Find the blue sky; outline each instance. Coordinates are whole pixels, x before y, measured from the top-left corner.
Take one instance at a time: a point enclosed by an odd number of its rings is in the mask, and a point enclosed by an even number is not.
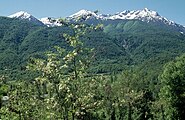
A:
[[[159,14],[167,18],[183,25],[185,25],[185,9],[184,4],[185,6],[185,0],[0,0],[0,16],[6,16],[22,10],[27,12],[33,15],[38,18],[47,17],[47,16],[56,18],[59,17],[65,17],[70,15],[82,9],[93,10],[91,11],[98,10],[102,13],[108,14],[108,13],[112,14],[113,13],[120,12],[124,10],[136,10],[146,8],[157,11]]]

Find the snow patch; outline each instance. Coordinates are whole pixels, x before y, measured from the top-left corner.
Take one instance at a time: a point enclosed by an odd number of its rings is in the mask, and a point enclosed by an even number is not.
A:
[[[44,17],[46,18],[41,18],[40,21],[45,25],[49,27],[60,26],[62,26],[63,25],[61,21],[59,20],[61,19],[56,19],[49,17]]]

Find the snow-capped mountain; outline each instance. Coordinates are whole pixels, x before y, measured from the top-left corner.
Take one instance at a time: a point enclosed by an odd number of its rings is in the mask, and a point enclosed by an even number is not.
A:
[[[98,11],[97,11],[81,10],[80,11],[65,18],[68,22],[82,22],[90,20],[92,22],[95,20],[101,21],[112,20],[110,21],[119,20],[138,20],[149,23],[150,22],[160,23],[168,25],[173,27],[177,27],[183,29],[182,31],[185,31],[185,27],[174,22],[160,15],[155,11],[145,8],[142,10],[133,10],[131,11],[127,10],[113,14],[98,14]],[[40,24],[48,26],[48,27],[61,26],[63,25],[63,21],[59,18],[57,19],[49,17],[38,19],[26,12],[22,11],[21,11],[7,17],[13,18],[16,18],[28,20],[34,22],[35,22],[38,24]]]
[[[69,20],[78,20],[80,19],[85,21],[86,20],[92,19],[93,17],[93,19],[106,20],[140,20],[146,22],[162,22],[168,25],[176,25],[174,26],[178,25],[176,23],[172,21],[167,19],[167,18],[161,16],[155,11],[150,10],[147,8],[142,9],[144,10],[135,10],[131,11],[127,10],[120,12],[117,13],[112,15],[108,14],[107,15],[105,14],[98,14],[94,12],[86,10],[81,10],[78,12],[66,18]]]
[[[82,20],[93,19],[104,19],[100,17],[102,16],[100,15],[99,15],[95,12],[94,12],[87,10],[80,10],[80,11],[74,14],[69,16],[69,17],[66,18],[69,20],[71,20],[76,21],[82,19]]]
[[[40,25],[43,25],[43,23],[36,18],[30,14],[24,11],[19,11],[21,12],[18,12],[7,17],[14,18],[15,18],[31,21],[29,22],[33,22]]]
[[[28,13],[23,11],[19,11],[21,12],[18,12],[12,15],[11,15],[7,17],[14,18],[26,19],[30,20],[33,19],[37,19]]]
[[[155,11],[150,10],[146,8],[142,10],[126,11],[124,11],[111,16],[106,19],[113,19],[111,20],[120,19],[135,20],[139,20],[147,22],[162,22],[169,25],[176,25],[175,22],[172,21],[167,19],[167,18],[161,16]]]
[[[170,20],[160,15],[159,14],[158,12],[151,10],[147,8],[145,8],[141,10],[133,10],[131,11],[127,10],[120,12],[110,15],[112,14],[98,14],[98,13],[96,10],[95,12],[87,10],[81,10],[78,12],[66,18],[68,21],[75,22],[85,22],[89,24],[93,24],[104,23],[104,21],[111,21],[111,23],[118,20],[120,21],[123,20],[137,20],[142,21],[148,23],[155,23],[157,25],[165,25],[169,26],[177,31],[178,31],[183,34],[185,33],[185,27]]]

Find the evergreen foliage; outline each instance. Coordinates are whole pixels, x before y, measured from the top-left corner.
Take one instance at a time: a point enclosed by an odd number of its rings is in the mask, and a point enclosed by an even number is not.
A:
[[[161,98],[164,103],[164,110],[167,117],[167,118],[172,119],[181,120],[185,119],[184,115],[185,113],[185,80],[185,76],[184,72],[185,68],[185,55],[181,55],[183,56],[177,58],[173,61],[165,65],[163,73],[161,76],[161,82],[162,80],[163,87],[161,90]]]
[[[141,120],[176,119],[183,120],[184,108],[184,55],[169,63],[165,67],[163,72],[162,66],[166,63],[185,52],[185,36],[166,26],[157,26],[153,23],[145,23],[137,20],[125,21],[104,21],[103,25],[93,26],[87,24],[77,23],[73,24],[60,20],[65,24],[60,27],[49,27],[41,26],[25,21],[3,17],[0,17],[0,110],[0,119],[7,120],[5,119],[18,120],[22,119],[45,120],[53,120],[57,119],[66,120],[70,119],[75,120]],[[162,72],[162,76],[158,77]]]

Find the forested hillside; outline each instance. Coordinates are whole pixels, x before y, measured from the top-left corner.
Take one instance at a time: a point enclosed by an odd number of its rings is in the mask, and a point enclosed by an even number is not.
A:
[[[185,53],[185,35],[179,32],[177,28],[166,25],[160,25],[150,22],[148,23],[137,20],[105,21],[100,23],[104,25],[95,24],[98,22],[94,20],[94,25],[90,25],[90,21],[73,23],[67,22],[61,26],[49,27],[24,20],[15,19],[4,17],[0,17],[0,93],[1,99],[0,104],[0,108],[1,119],[16,119],[53,120],[57,119],[101,120],[105,119],[110,120],[122,120],[126,119],[130,120],[171,119],[176,119],[183,120],[184,106],[184,90],[182,85],[173,83],[178,82],[184,84],[184,57],[175,58]],[[178,94],[173,99],[173,96],[178,91],[182,91]],[[168,63],[164,70],[163,66]],[[171,78],[175,82],[170,82]],[[165,109],[169,107],[173,109]]]
[[[168,61],[172,60],[176,56],[178,56],[185,52],[185,46],[184,35],[167,26],[159,26],[155,24],[138,21],[116,21],[115,22],[105,21],[104,28],[87,33],[81,40],[84,44],[85,47],[94,48],[94,60],[92,61],[93,65],[89,71],[93,73],[108,73],[122,71],[127,67],[132,65],[139,66],[147,66],[147,69],[152,69],[152,67],[158,67],[155,69],[161,69],[162,65]],[[1,50],[0,54],[1,58],[0,64],[1,72],[6,72],[5,69],[10,73],[10,71],[18,72],[24,68],[31,56],[32,57],[43,57],[44,52],[52,50],[54,46],[60,46],[65,48],[69,48],[63,37],[63,33],[68,33],[73,34],[72,30],[65,25],[61,27],[50,27],[40,26],[36,24],[22,20],[0,17],[1,25]]]

